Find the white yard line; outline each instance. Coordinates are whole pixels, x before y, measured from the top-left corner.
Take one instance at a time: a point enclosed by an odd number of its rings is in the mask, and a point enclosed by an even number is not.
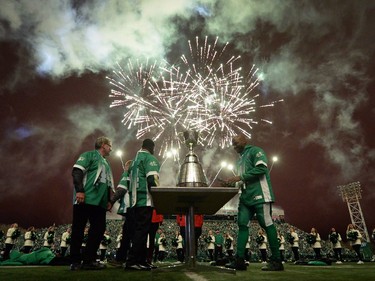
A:
[[[195,281],[208,281],[207,279],[200,275],[196,273],[192,272],[186,272],[186,274],[185,272],[186,276]]]

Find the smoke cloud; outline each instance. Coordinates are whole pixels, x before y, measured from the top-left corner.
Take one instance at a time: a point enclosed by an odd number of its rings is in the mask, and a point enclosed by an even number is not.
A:
[[[208,30],[233,43],[242,35],[249,35],[247,41],[237,45],[238,50],[252,53],[265,78],[263,82],[269,90],[283,95],[308,96],[313,109],[314,118],[318,118],[318,124],[314,130],[301,138],[301,145],[305,146],[311,143],[319,144],[325,149],[327,158],[340,168],[343,180],[348,181],[358,176],[369,161],[374,161],[374,158],[369,158],[374,152],[365,141],[361,125],[355,118],[355,114],[368,100],[369,94],[366,89],[370,81],[367,66],[369,55],[374,54],[374,48],[369,39],[375,36],[371,26],[368,11],[374,8],[374,4],[369,1],[326,1],[322,3],[314,1],[217,1],[218,8],[208,22]],[[261,42],[256,35],[258,29],[264,31],[264,38]],[[268,52],[264,46],[268,43],[277,47]]]
[[[264,83],[270,91],[275,91],[283,95],[305,95],[310,92],[314,112],[319,118],[319,127],[303,139],[303,143],[316,142],[326,148],[329,157],[336,165],[341,165],[342,172],[350,178],[360,171],[362,164],[352,160],[363,153],[373,155],[363,140],[359,141],[360,148],[352,146],[349,153],[343,152],[353,135],[357,137],[361,135],[361,127],[354,119],[355,111],[366,102],[368,94],[365,89],[370,79],[366,76],[366,65],[369,51],[373,51],[372,44],[366,44],[373,33],[367,11],[375,6],[371,1],[329,1],[324,3],[307,1],[249,1],[245,0],[217,1],[92,1],[3,1],[0,16],[1,24],[0,41],[16,41],[30,48],[34,68],[37,73],[55,78],[61,78],[73,74],[81,74],[88,71],[95,72],[111,69],[116,61],[126,58],[139,56],[162,60],[170,52],[169,48],[180,38],[180,31],[175,23],[176,17],[185,19],[198,14],[205,18],[205,29],[207,33],[232,43],[238,51],[252,54],[253,60],[265,76]],[[267,51],[267,44],[275,46],[272,50]],[[23,64],[30,65],[30,60]]]
[[[109,1],[73,1],[69,0],[57,1],[40,0],[31,2],[26,0],[20,1],[3,0],[0,15],[0,19],[2,23],[0,31],[0,40],[16,41],[31,48],[31,54],[35,69],[38,73],[58,78],[64,77],[75,73],[81,74],[87,71],[97,72],[103,70],[111,69],[117,60],[141,55],[145,57],[160,59],[164,58],[166,48],[178,38],[178,32],[171,21],[174,17],[183,16],[184,12],[191,7],[190,1]]]
[[[223,44],[228,41],[232,52],[242,55],[242,59],[250,65],[255,64],[262,75],[261,95],[274,100],[284,98],[288,116],[282,116],[277,120],[282,141],[293,139],[294,149],[301,150],[318,145],[323,151],[323,159],[338,169],[337,179],[343,182],[361,179],[374,183],[375,175],[369,170],[375,159],[373,146],[358,115],[360,111],[368,109],[370,98],[368,87],[373,80],[369,63],[374,57],[375,20],[372,16],[375,6],[373,1],[338,1],[208,0],[171,0],[159,1],[143,0],[137,1],[107,0],[75,1],[69,0],[53,1],[1,0],[0,19],[0,42],[1,46],[14,55],[12,67],[8,66],[6,58],[0,56],[0,94],[28,95],[29,91],[22,88],[28,80],[49,79],[62,82],[69,77],[104,73],[112,70],[116,62],[128,59],[146,58],[169,61],[170,57],[178,57],[182,52],[179,47],[186,46],[186,40],[199,36],[219,37],[219,43]],[[91,143],[92,135],[100,133],[115,137],[114,142],[119,144],[134,141],[134,134],[122,127],[118,113],[108,109],[107,104],[88,103],[84,105],[64,105],[64,110],[58,121],[50,122],[18,117],[13,108],[7,108],[3,113],[3,132],[6,137],[1,140],[0,153],[8,160],[17,157],[17,170],[6,166],[4,173],[13,173],[10,193],[18,192],[24,184],[21,175],[28,174],[45,175],[45,162],[49,171],[56,171],[62,162],[70,167],[72,156],[78,153],[85,142]],[[234,159],[236,155],[213,148],[202,151],[200,158],[210,181],[214,177],[222,158]],[[109,91],[104,86],[92,94],[92,99],[105,99]],[[167,161],[162,172],[176,174],[175,163]],[[332,180],[331,175],[320,175],[313,180],[326,183]],[[299,117],[289,117],[300,107],[305,108]],[[9,178],[1,177],[0,185],[10,186]],[[270,139],[269,133],[259,132],[263,139]],[[175,178],[164,182],[165,186],[175,184]],[[46,177],[53,178],[59,172],[51,172]],[[11,52],[11,48],[17,48],[17,52]],[[38,186],[37,181],[28,184]],[[31,91],[37,98],[39,93]],[[15,156],[11,151],[18,149]],[[30,143],[30,148],[24,143]]]

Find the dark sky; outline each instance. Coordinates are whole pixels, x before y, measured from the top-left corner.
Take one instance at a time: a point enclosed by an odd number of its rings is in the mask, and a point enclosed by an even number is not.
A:
[[[80,152],[92,149],[96,136],[107,135],[113,139],[114,150],[122,149],[124,160],[133,157],[141,142],[136,139],[136,130],[128,128],[121,123],[126,107],[109,108],[112,100],[109,96],[112,87],[106,78],[116,67],[116,62],[148,58],[175,64],[187,49],[187,41],[198,37],[203,41],[206,35],[212,43],[218,35],[218,45],[229,42],[227,52],[236,56],[241,55],[240,63],[245,69],[255,63],[263,80],[256,90],[259,95],[257,106],[284,99],[273,107],[257,108],[253,118],[272,120],[272,125],[261,122],[251,130],[253,143],[264,148],[270,158],[276,154],[280,160],[274,164],[271,175],[277,202],[284,210],[289,222],[308,232],[314,226],[324,235],[333,226],[343,232],[350,220],[348,209],[338,192],[337,186],[359,181],[362,187],[361,207],[369,230],[375,228],[375,220],[372,209],[375,202],[374,182],[375,134],[374,129],[375,53],[375,5],[373,1],[265,1],[225,0],[186,1],[22,1],[0,0],[0,120],[2,166],[0,174],[0,224],[18,222],[23,228],[32,225],[43,227],[55,223],[70,223],[72,191],[71,168]],[[208,177],[211,181],[219,169],[220,160],[235,161],[236,155],[231,149],[201,148],[196,150]],[[162,174],[162,185],[173,185],[179,164],[167,159]],[[121,160],[114,153],[109,159],[112,166],[116,184],[121,176]],[[225,178],[231,174],[223,170],[218,177]],[[160,148],[163,142],[160,138],[156,143]],[[180,153],[182,160],[186,151],[182,149]],[[151,132],[145,137],[153,137],[156,132]]]

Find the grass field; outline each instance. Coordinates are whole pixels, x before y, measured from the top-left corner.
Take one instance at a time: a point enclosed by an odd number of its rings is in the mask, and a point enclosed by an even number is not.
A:
[[[68,266],[60,266],[0,267],[0,280],[3,281],[35,281],[63,281],[104,281],[102,280],[114,281],[118,280],[125,281],[151,280],[156,281],[167,281],[171,280],[182,281],[188,281],[192,280],[199,281],[218,281],[222,280],[255,281],[261,280],[268,281],[278,280],[309,281],[331,280],[338,281],[375,281],[375,262],[368,262],[362,265],[358,265],[355,263],[345,263],[341,265],[321,266],[311,266],[303,265],[285,264],[285,271],[281,272],[265,272],[261,271],[262,264],[254,263],[250,264],[247,271],[238,271],[234,274],[212,266],[199,266],[194,270],[189,270],[179,267],[164,270],[160,267],[150,272],[144,272],[124,271],[123,269],[109,266],[105,270],[97,271],[70,271]],[[164,268],[167,264],[162,265]]]

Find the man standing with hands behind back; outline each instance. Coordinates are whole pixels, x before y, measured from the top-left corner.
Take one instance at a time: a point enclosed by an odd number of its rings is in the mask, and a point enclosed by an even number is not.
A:
[[[236,168],[237,175],[226,180],[227,184],[232,185],[236,184],[240,186],[241,190],[241,194],[239,199],[238,214],[238,221],[239,231],[237,241],[237,258],[231,263],[226,265],[226,267],[241,270],[246,270],[246,265],[244,260],[246,243],[249,235],[248,224],[255,214],[260,225],[266,232],[268,239],[270,248],[272,255],[268,264],[261,269],[265,271],[282,271],[284,268],[281,261],[279,249],[279,243],[277,239],[277,232],[272,219],[272,202],[274,202],[274,195],[272,189],[269,173],[267,166],[267,158],[263,150],[259,147],[250,145],[249,140],[243,135],[238,135],[232,138],[232,144],[236,152],[240,154],[240,158],[237,162]]]
[[[136,270],[151,270],[152,265],[147,262],[147,238],[151,225],[153,209],[152,190],[153,187],[159,186],[159,175],[160,165],[154,154],[155,143],[150,139],[144,139],[141,149],[137,152],[136,156],[131,165],[129,171],[130,185],[129,190],[130,204],[134,221],[134,232],[133,239],[126,264],[125,269]]]
[[[110,191],[114,186],[112,172],[110,166],[105,157],[109,156],[112,149],[112,144],[109,138],[105,137],[98,137],[95,142],[95,150],[85,152],[80,155],[73,167],[72,174],[75,193],[75,197],[73,209],[73,215],[71,239],[71,247],[70,251],[71,255],[71,270],[86,269],[101,269],[105,267],[103,264],[96,262],[97,251],[106,227],[106,212],[109,207]],[[86,249],[82,258],[80,251],[84,235],[84,231],[88,221],[90,224]]]

